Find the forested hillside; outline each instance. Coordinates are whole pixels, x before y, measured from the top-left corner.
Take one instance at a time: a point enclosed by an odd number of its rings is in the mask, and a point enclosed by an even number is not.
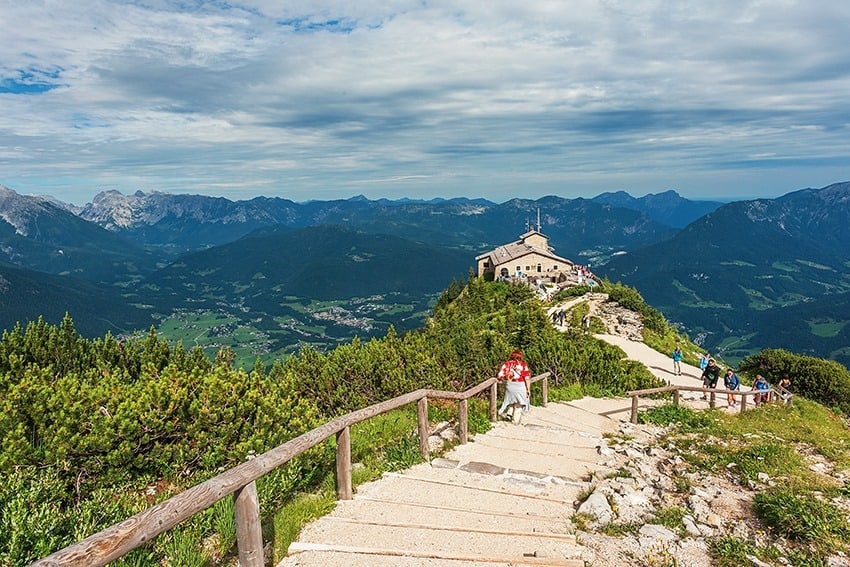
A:
[[[848,365],[850,361],[846,348],[850,334],[850,313],[847,309],[850,292],[850,183],[839,183],[821,189],[797,191],[779,198],[729,203],[692,223],[671,239],[615,257],[597,271],[613,280],[622,281],[643,291],[648,301],[713,352],[720,352],[735,361],[766,348],[782,348],[833,359]]]

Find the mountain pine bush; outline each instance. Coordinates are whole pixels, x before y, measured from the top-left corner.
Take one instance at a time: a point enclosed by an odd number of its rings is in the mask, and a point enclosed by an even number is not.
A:
[[[850,414],[850,370],[837,362],[804,355],[800,355],[779,349],[766,349],[755,355],[745,358],[740,365],[740,370],[753,376],[757,373],[761,374],[774,386],[786,373],[791,380],[793,391],[829,407],[838,409],[845,414]]]
[[[399,335],[391,328],[383,339],[355,340],[325,353],[309,347],[266,370],[260,363],[250,372],[232,367],[233,358],[225,349],[212,362],[198,349],[188,351],[180,345],[171,346],[152,329],[146,336],[122,342],[110,335],[92,340],[79,336],[69,316],[57,327],[39,321],[5,332],[0,347],[0,531],[0,565],[23,565],[128,517],[255,454],[264,452],[342,413],[421,388],[463,390],[492,376],[513,348],[523,349],[534,374],[553,371],[555,385],[580,384],[613,394],[658,383],[644,367],[624,361],[622,351],[585,335],[556,332],[533,293],[526,286],[472,279],[462,289],[452,288],[422,329]],[[258,485],[263,512],[270,515],[296,491],[319,485],[332,473],[332,446],[323,444],[262,479]],[[147,558],[140,565],[160,561],[174,551],[173,538],[158,538],[136,556]],[[208,512],[187,521],[188,541],[207,537],[214,528]]]

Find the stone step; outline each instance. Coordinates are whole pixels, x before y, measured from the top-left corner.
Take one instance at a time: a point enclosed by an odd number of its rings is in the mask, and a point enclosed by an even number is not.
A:
[[[487,437],[483,437],[465,445],[456,447],[446,455],[447,459],[456,460],[462,463],[469,462],[480,462],[514,471],[530,471],[539,475],[557,477],[577,481],[587,478],[589,473],[600,468],[600,456],[595,448],[584,447],[554,446],[521,439],[501,439],[493,440]]]
[[[595,433],[550,426],[533,424],[522,422],[519,426],[506,422],[499,422],[494,424],[491,430],[486,433],[486,438],[499,439],[507,438],[532,440],[544,445],[594,448],[600,444],[601,435]],[[481,438],[477,435],[474,439]]]
[[[630,417],[631,407],[631,397],[605,398],[596,398],[586,397],[581,399],[566,402],[566,405],[613,419],[617,421],[628,421]],[[644,402],[644,398],[639,401]]]
[[[571,520],[579,494],[589,488],[591,473],[602,474],[607,470],[598,448],[606,444],[603,434],[619,430],[618,421],[592,413],[589,408],[556,403],[546,408],[534,407],[519,425],[500,421],[489,433],[477,435],[467,444],[454,447],[446,456],[413,466],[401,473],[386,473],[378,480],[358,486],[353,500],[340,502],[331,514],[307,526],[281,565],[361,566],[386,565],[400,566],[523,565],[583,566],[582,549],[575,541]]]
[[[579,559],[560,559],[549,557],[498,557],[491,555],[466,555],[457,553],[449,554],[416,552],[411,550],[387,550],[373,547],[361,548],[350,546],[338,546],[295,543],[290,547],[290,555],[277,565],[279,567],[374,567],[381,566],[404,567],[497,567],[516,566],[584,567],[584,561]]]
[[[330,515],[336,517],[341,517],[371,521],[375,519],[391,524],[396,523],[417,524],[424,516],[438,525],[450,528],[454,526],[481,531],[501,530],[506,523],[521,531],[564,535],[571,525],[567,518],[536,515],[528,513],[518,514],[509,509],[498,511],[473,509],[448,503],[439,505],[405,502],[362,496],[353,500],[338,502],[337,507]]]
[[[574,540],[555,537],[551,534],[522,533],[511,530],[511,526],[505,526],[505,533],[464,531],[453,536],[444,530],[432,527],[368,524],[360,523],[353,525],[325,517],[313,522],[302,531],[299,541],[292,544],[289,550],[290,555],[299,551],[320,546],[326,549],[353,552],[352,548],[363,550],[380,550],[381,555],[398,556],[408,556],[415,555],[422,558],[450,559],[454,558],[467,561],[490,561],[495,558],[516,561],[525,557],[550,560],[550,564],[559,561],[579,558],[582,550],[574,544]]]
[[[387,473],[378,481],[359,486],[354,499],[366,498],[441,507],[448,504],[481,512],[510,512],[514,514],[557,519],[568,522],[574,511],[573,502],[584,487],[509,476],[494,476],[469,473],[459,469],[436,472],[420,467],[418,471],[403,474]]]
[[[542,421],[555,424],[570,429],[594,433],[600,435],[607,433],[615,433],[618,429],[618,421],[564,402],[549,403],[545,408],[534,408],[522,418],[525,423],[535,423],[534,418],[538,418]],[[526,417],[533,418],[527,421]]]

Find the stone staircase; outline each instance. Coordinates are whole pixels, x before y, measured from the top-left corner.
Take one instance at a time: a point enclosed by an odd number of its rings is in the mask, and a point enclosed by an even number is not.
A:
[[[402,472],[385,474],[381,479],[359,486],[353,500],[339,502],[332,513],[307,525],[279,566],[458,566],[539,565],[584,567],[583,549],[570,534],[575,499],[590,486],[591,476],[614,472],[605,467],[599,448],[605,445],[603,434],[617,432],[619,420],[601,414],[608,412],[615,414],[630,403],[623,399],[550,404],[545,408],[535,406],[519,425],[499,421],[488,433],[475,436],[468,444],[457,446],[443,457],[410,468]]]

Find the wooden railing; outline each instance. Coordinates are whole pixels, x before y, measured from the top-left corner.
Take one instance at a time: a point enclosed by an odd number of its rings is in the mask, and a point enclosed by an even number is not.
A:
[[[256,480],[332,436],[336,435],[336,477],[337,497],[342,500],[352,499],[350,427],[373,417],[415,402],[417,406],[419,446],[423,459],[430,459],[429,444],[428,399],[452,399],[458,401],[458,437],[461,444],[468,442],[468,399],[488,389],[490,421],[497,420],[497,378],[491,378],[463,392],[456,392],[422,389],[343,415],[200,484],[194,486],[140,513],[36,562],[31,566],[102,566],[123,556],[150,541],[158,535],[232,494],[234,499],[239,563],[241,567],[263,567],[263,548]],[[531,377],[531,383],[541,381],[542,406],[546,406],[548,401],[548,380],[550,372]]]
[[[747,396],[766,395],[769,400],[776,390],[772,388],[765,390],[750,390],[746,391],[738,390],[733,391],[724,389],[708,389],[698,386],[667,385],[669,386],[626,392],[631,398],[631,415],[630,419],[631,423],[637,423],[639,397],[643,395],[672,392],[673,403],[678,405],[681,391],[700,392],[708,394],[709,407],[716,408],[716,394],[733,395],[741,398],[740,412],[746,411],[747,407]],[[791,403],[792,395],[788,390],[781,388],[781,392],[788,395],[786,403]]]

